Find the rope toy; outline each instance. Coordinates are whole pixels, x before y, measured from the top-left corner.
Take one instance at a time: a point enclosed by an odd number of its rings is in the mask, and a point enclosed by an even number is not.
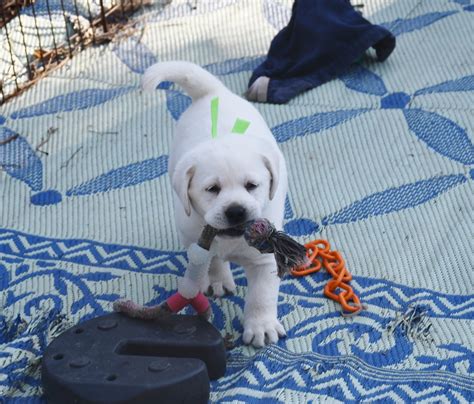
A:
[[[213,256],[211,250],[212,243],[217,235],[234,234],[241,232],[248,245],[255,248],[261,253],[274,253],[277,266],[277,274],[281,279],[287,272],[299,277],[318,271],[324,266],[334,279],[329,281],[324,290],[324,294],[331,299],[340,303],[344,310],[343,315],[355,315],[364,308],[348,283],[353,278],[345,267],[344,261],[340,253],[336,251],[330,251],[329,243],[324,240],[315,240],[303,246],[281,231],[277,230],[267,219],[258,219],[227,230],[218,230],[209,225],[205,226],[197,243],[192,244],[188,250],[188,264],[184,276],[178,280],[178,291],[161,304],[156,306],[141,306],[129,300],[118,300],[113,305],[114,311],[121,312],[131,317],[147,320],[159,319],[180,311],[190,304],[200,316],[209,319],[211,315],[211,309],[208,298],[201,292],[210,263]],[[335,293],[338,288],[343,289],[339,294]]]
[[[141,306],[129,300],[120,300],[115,302],[113,306],[114,311],[121,312],[131,317],[147,320],[159,319],[178,312],[188,305],[192,306],[200,316],[209,319],[212,311],[208,300],[202,293],[203,281],[209,267],[212,256],[210,251],[213,240],[219,234],[225,235],[228,231],[235,235],[235,231],[241,231],[247,243],[262,253],[271,253],[275,254],[279,276],[282,277],[295,266],[308,264],[305,247],[278,230],[266,219],[257,219],[242,226],[228,230],[218,230],[209,225],[205,226],[197,243],[191,245],[188,250],[188,265],[184,275],[178,282],[178,291],[161,304],[157,306]]]
[[[317,272],[324,267],[329,274],[334,278],[328,281],[324,289],[325,296],[339,303],[343,307],[342,315],[346,317],[355,315],[365,308],[352,288],[348,283],[352,280],[352,276],[345,266],[345,262],[339,251],[330,251],[330,245],[328,241],[319,239],[310,242],[305,245],[309,262],[307,265],[295,266],[291,271],[292,276],[300,277]],[[337,294],[337,289],[343,289]]]
[[[244,237],[249,246],[256,248],[261,253],[274,253],[277,265],[278,275],[281,279],[286,274],[291,272],[292,268],[310,264],[307,257],[305,247],[297,242],[281,231],[277,231],[275,227],[266,219],[259,219],[252,222],[245,230]]]
[[[146,320],[151,320],[163,318],[180,311],[188,305],[192,306],[198,314],[208,320],[211,314],[211,308],[208,300],[200,290],[204,276],[209,267],[212,256],[209,252],[212,243],[218,232],[218,230],[207,224],[203,230],[197,243],[192,244],[188,250],[188,265],[183,277],[179,279],[178,286],[178,291],[167,299],[164,303],[154,306],[141,306],[129,300],[119,300],[113,303],[113,307],[114,311],[123,313],[130,317]]]

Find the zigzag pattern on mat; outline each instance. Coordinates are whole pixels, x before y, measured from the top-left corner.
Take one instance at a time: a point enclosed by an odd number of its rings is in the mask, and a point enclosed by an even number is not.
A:
[[[46,260],[58,260],[90,266],[121,269],[138,272],[154,272],[178,274],[184,271],[186,263],[185,254],[181,252],[167,252],[144,248],[101,243],[93,241],[72,239],[68,240],[54,239],[31,235],[9,230],[0,229],[0,253],[10,254],[26,258]]]
[[[27,259],[61,261],[102,268],[112,268],[136,272],[180,275],[184,272],[186,265],[186,257],[184,252],[168,252],[132,246],[109,244],[88,240],[64,239],[55,239],[26,234],[10,230],[0,229],[0,253]],[[414,288],[379,279],[356,276],[354,280],[354,285],[366,303],[380,307],[392,307],[396,309],[401,309],[414,302],[427,306],[430,317],[446,317],[464,319],[472,318],[474,311],[474,295],[453,295],[445,294],[426,289]],[[322,290],[327,280],[327,276],[321,272],[312,276],[299,279],[296,286],[294,280],[285,280],[281,287],[282,293],[287,293],[300,298],[315,296],[315,291]],[[237,268],[235,275],[237,283],[244,286],[245,282],[242,270]]]
[[[237,355],[231,357],[229,362],[230,374],[213,384],[212,398],[217,400],[222,397],[226,403],[235,400],[243,400],[247,402],[260,402],[260,398],[268,397],[268,401],[282,403],[286,401],[274,400],[275,392],[285,389],[308,394],[308,399],[319,394],[325,395],[331,390],[331,396],[346,403],[355,403],[364,400],[372,402],[411,402],[421,400],[432,402],[442,402],[446,400],[450,402],[469,402],[474,393],[474,383],[472,378],[464,377],[443,371],[433,372],[386,370],[371,366],[352,356],[334,358],[315,353],[297,354],[278,347],[269,347],[251,359]],[[233,391],[232,395],[225,394],[229,390]]]
[[[120,278],[118,270],[125,274],[131,272],[141,276],[156,274],[160,279],[181,274],[185,268],[185,253],[173,253],[128,246],[120,246],[85,240],[68,240],[31,236],[14,231],[0,230],[0,251],[4,264],[0,264],[0,272],[3,280],[1,288],[5,293],[4,308],[8,309],[21,302],[25,316],[31,316],[33,310],[41,309],[43,302],[49,302],[54,311],[61,312],[65,309],[83,320],[106,313],[111,302],[119,298],[120,294],[99,292],[111,289],[106,285]],[[396,333],[390,338],[385,331],[391,318],[368,310],[347,323],[317,326],[341,317],[336,308],[332,313],[316,310],[328,304],[327,299],[321,293],[327,280],[324,274],[318,273],[311,277],[284,280],[281,289],[282,300],[279,305],[279,316],[283,318],[297,310],[308,310],[301,320],[287,324],[288,340],[281,341],[282,346],[290,343],[291,339],[303,337],[312,341],[314,351],[333,356],[344,354],[344,350],[348,349],[367,363],[380,366],[390,366],[404,360],[414,352],[413,344],[404,334]],[[363,301],[380,310],[403,311],[412,303],[425,306],[427,315],[431,318],[467,320],[471,319],[474,308],[474,296],[451,295],[399,285],[388,281],[363,277],[355,277],[354,284]],[[456,367],[456,363],[470,363],[473,368],[472,351],[459,344],[443,345],[438,348],[451,352],[445,365],[438,359],[423,355],[420,365],[424,367],[433,365]],[[224,328],[225,322],[230,322],[236,330],[241,329],[239,316],[235,314],[229,319],[225,307],[229,305],[239,306],[242,311],[244,302],[240,295],[226,298],[222,303],[212,301],[214,313],[213,323],[219,328]],[[48,295],[34,292],[18,293],[27,284],[38,278],[50,285]],[[167,297],[172,291],[172,283],[163,284],[161,280],[153,288],[156,295],[148,304],[155,304]],[[357,344],[362,335],[370,335],[371,344],[383,344],[378,348],[373,347],[371,352],[367,352]],[[341,352],[337,330],[343,330],[354,340]],[[235,268],[237,284],[242,287],[246,284],[241,268]],[[64,263],[73,263],[82,266],[80,270],[64,269]],[[71,292],[76,296],[72,301],[67,298]],[[114,272],[103,271],[98,268],[108,269]]]
[[[401,310],[414,303],[424,306],[427,310],[427,314],[431,317],[442,317],[461,319],[472,319],[474,316],[474,295],[468,295],[446,294],[426,289],[410,287],[386,280],[357,276],[353,277],[352,285],[366,304],[383,308],[391,308],[395,310]],[[284,280],[280,290],[293,296],[304,298],[315,298],[315,291],[322,291],[328,279],[327,275],[323,273],[319,273],[310,277],[298,279],[297,286],[293,280]]]

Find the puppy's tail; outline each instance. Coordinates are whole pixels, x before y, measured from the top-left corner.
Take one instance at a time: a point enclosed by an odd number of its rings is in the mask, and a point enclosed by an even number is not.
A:
[[[142,79],[142,88],[145,90],[154,90],[160,82],[167,81],[171,81],[181,86],[192,99],[194,101],[204,96],[215,93],[220,90],[225,89],[225,86],[216,78],[211,74],[199,66],[193,63],[181,61],[172,61],[168,62],[161,62],[153,65],[146,70]]]

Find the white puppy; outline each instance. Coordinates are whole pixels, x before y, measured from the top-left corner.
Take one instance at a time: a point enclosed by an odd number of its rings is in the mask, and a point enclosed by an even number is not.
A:
[[[203,228],[207,223],[218,229],[230,229],[249,220],[262,217],[270,220],[280,230],[282,226],[285,199],[287,191],[287,172],[284,158],[271,132],[259,112],[248,102],[232,93],[215,77],[197,65],[186,62],[163,62],[151,66],[144,74],[142,84],[144,89],[153,90],[161,81],[172,81],[181,86],[192,97],[192,104],[182,115],[176,125],[176,131],[169,159],[169,171],[175,193],[175,207],[176,221],[182,240],[186,247],[197,241]],[[247,245],[240,232],[231,230],[227,236],[218,236],[215,241],[216,256],[212,259],[208,277],[200,287],[204,293],[211,288],[217,297],[236,290],[229,261],[239,264],[245,268],[248,285],[244,313],[244,342],[260,347],[266,343],[274,343],[286,333],[277,318],[277,303],[280,280],[277,275],[276,263],[273,254],[261,254]],[[244,134],[231,133],[237,117],[250,123]],[[217,126],[214,124],[214,137],[211,121],[211,102],[218,98]]]

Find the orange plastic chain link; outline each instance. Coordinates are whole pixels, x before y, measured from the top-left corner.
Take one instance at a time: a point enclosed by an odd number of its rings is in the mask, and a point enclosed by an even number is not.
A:
[[[340,303],[343,309],[343,315],[355,315],[361,311],[364,307],[348,282],[352,280],[352,276],[345,266],[345,262],[339,251],[331,251],[329,241],[318,239],[305,244],[306,253],[310,263],[307,265],[294,268],[291,272],[296,277],[303,276],[319,271],[323,266],[334,279],[329,280],[324,289],[324,295],[335,301]],[[343,290],[336,294],[338,288]]]

